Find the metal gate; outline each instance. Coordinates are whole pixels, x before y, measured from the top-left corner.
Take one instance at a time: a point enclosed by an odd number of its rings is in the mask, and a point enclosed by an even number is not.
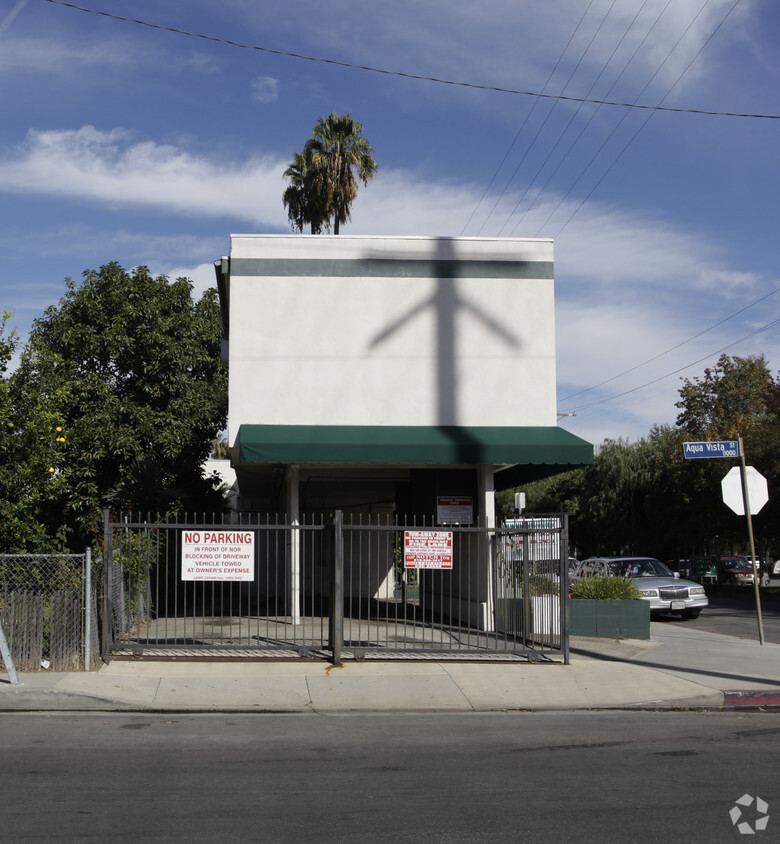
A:
[[[567,520],[565,515],[526,517],[497,528],[383,521],[366,517],[347,520],[340,513],[296,522],[245,514],[224,519],[180,518],[174,521],[132,517],[120,522],[105,521],[103,633],[103,655],[228,658],[319,658],[333,660],[371,658],[534,659],[555,653],[568,662]],[[422,557],[408,550],[415,545],[429,549]]]

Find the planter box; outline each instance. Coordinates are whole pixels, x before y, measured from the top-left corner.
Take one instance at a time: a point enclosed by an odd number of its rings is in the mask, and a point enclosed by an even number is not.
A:
[[[497,632],[505,633],[509,635],[522,635],[523,631],[523,618],[524,610],[522,598],[508,597],[503,597],[495,599],[495,628]]]
[[[579,599],[571,598],[570,603],[570,635],[619,639],[624,638],[649,640],[650,636],[650,609],[649,602],[642,600],[621,600]]]
[[[552,636],[556,637],[560,635],[560,604],[557,596],[532,596],[530,600],[531,606],[531,615],[530,634],[532,638]],[[496,623],[496,631],[511,635],[519,636],[523,635],[523,617],[524,609],[522,597],[505,597],[496,599],[495,603]]]

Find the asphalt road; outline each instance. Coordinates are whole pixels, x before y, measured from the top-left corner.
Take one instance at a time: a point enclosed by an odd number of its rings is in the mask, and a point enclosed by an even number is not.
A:
[[[711,632],[752,639],[758,641],[759,637],[758,619],[753,587],[744,587],[744,592],[741,597],[709,596],[709,607],[703,611],[698,619],[681,620],[679,616],[667,616],[657,619],[665,623],[677,623]],[[771,600],[766,598],[761,598],[761,608],[765,642],[780,643],[780,602],[774,596]]]
[[[532,842],[653,842],[668,840],[711,842],[743,840],[729,813],[745,794],[752,805],[736,805],[740,823],[754,824],[769,812],[768,826],[752,840],[776,840],[780,818],[780,715],[765,713],[661,712],[527,712],[450,715],[383,715],[369,716],[267,715],[1,714],[0,839],[10,842],[159,842]],[[757,813],[757,796],[769,807]]]

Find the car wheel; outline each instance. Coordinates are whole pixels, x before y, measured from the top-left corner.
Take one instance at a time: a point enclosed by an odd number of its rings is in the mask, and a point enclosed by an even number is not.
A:
[[[699,617],[700,613],[699,608],[694,610],[689,610],[682,613],[682,618],[687,619],[695,619]]]

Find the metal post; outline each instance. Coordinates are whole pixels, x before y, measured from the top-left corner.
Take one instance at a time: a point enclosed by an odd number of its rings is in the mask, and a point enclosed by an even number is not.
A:
[[[341,653],[343,642],[344,624],[343,611],[344,607],[343,584],[344,544],[343,519],[343,511],[335,511],[333,525],[333,552],[330,617],[330,643],[332,650],[332,661],[335,666],[341,666]]]
[[[522,598],[523,602],[522,623],[523,644],[527,647],[532,637],[532,618],[531,620],[532,605],[530,591],[529,567],[531,558],[529,534],[525,528],[521,528],[523,554],[521,563],[522,569]]]
[[[287,499],[290,522],[293,528],[290,533],[290,548],[289,567],[290,589],[290,610],[291,624],[296,626],[302,623],[301,565],[301,533],[299,529],[300,521],[299,468],[295,466],[290,466],[287,473]]]
[[[11,684],[18,685],[19,681],[12,655],[1,624],[0,622],[0,650]]]
[[[754,593],[755,597],[760,644],[764,645],[764,636],[762,612],[760,598],[758,574],[755,555],[755,546],[747,483],[746,462],[743,440],[739,436],[739,447],[741,460],[740,467],[741,483],[744,507],[747,523],[752,565]]]
[[[109,511],[105,509],[104,514],[103,574],[102,622],[101,626],[102,638],[102,650],[103,658],[107,659],[112,642],[111,632],[113,623],[112,616],[112,598],[111,594],[112,578],[112,533],[109,521]]]
[[[91,570],[91,548],[87,547],[85,555],[85,612],[84,616],[85,630],[85,649],[84,654],[85,670],[90,671],[92,664],[92,626],[93,622],[92,613],[92,604],[91,599],[92,593]]]
[[[560,544],[560,573],[559,577],[560,627],[561,645],[565,665],[570,664],[569,637],[570,633],[569,608],[569,590],[568,567],[569,539],[569,514],[565,512],[563,502],[561,502],[560,511],[560,528],[561,532],[559,536]]]

